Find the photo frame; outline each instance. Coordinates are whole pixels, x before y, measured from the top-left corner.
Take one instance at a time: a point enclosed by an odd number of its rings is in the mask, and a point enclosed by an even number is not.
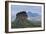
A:
[[[6,33],[18,33],[18,32],[35,32],[35,31],[45,31],[45,3],[40,3],[40,2],[5,1],[5,31]],[[24,22],[22,24],[18,24],[19,22],[17,21],[17,23],[18,25],[16,25],[16,20],[15,23],[14,23],[15,25],[14,26],[12,22],[14,21],[15,18],[18,18],[18,16],[20,16],[20,19],[19,20],[22,19],[23,22],[23,19],[26,19],[28,15],[28,19],[33,21],[32,22],[35,22],[33,23],[34,25],[32,25],[32,23],[30,25],[28,25],[27,21],[25,23]],[[27,13],[27,15],[25,15],[25,11]],[[16,16],[17,15],[17,17]],[[26,16],[24,17],[24,16]],[[30,17],[32,17],[30,18]],[[26,18],[25,17],[26,17]],[[24,21],[25,21],[25,20]],[[30,21],[31,22],[31,21]],[[25,23],[26,23],[26,24]],[[24,24],[25,24],[25,25]]]

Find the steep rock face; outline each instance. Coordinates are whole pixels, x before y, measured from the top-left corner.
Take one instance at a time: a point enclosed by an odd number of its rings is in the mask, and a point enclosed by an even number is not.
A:
[[[16,14],[16,19],[15,19],[13,23],[12,21],[12,28],[21,28],[32,27],[39,27],[41,25],[37,25],[33,24],[34,23],[30,20],[27,20],[27,16],[28,17],[26,12],[21,12]],[[30,15],[30,17],[31,17],[31,16]]]

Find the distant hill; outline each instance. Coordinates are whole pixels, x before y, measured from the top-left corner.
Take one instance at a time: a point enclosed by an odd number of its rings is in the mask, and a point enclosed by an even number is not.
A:
[[[29,12],[26,14],[30,17],[34,17],[39,16],[39,14],[30,12]]]
[[[28,12],[27,15],[28,15],[28,19],[34,21],[41,21],[41,16],[40,15],[36,13]]]

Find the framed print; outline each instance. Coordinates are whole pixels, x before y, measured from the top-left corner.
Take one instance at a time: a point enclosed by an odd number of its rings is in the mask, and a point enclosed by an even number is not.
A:
[[[32,2],[28,2],[16,1],[5,1],[5,31],[6,33],[10,32],[8,33],[21,32],[27,32],[40,31],[44,31],[45,29],[45,3]]]

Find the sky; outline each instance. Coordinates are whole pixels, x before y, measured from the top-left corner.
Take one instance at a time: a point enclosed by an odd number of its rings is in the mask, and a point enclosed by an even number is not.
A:
[[[15,18],[17,13],[21,11],[31,12],[34,13],[39,13],[37,14],[41,15],[41,6],[32,6],[20,5],[11,5],[11,12],[12,20],[14,20],[14,18]]]

